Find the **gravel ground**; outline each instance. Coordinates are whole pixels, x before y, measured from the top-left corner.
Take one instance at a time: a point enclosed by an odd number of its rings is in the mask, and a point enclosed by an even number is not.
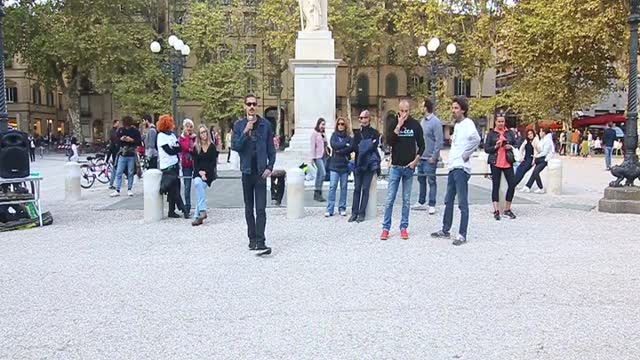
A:
[[[412,211],[409,241],[400,240],[396,228],[388,242],[379,241],[380,220],[356,224],[348,224],[343,217],[323,218],[321,209],[309,209],[304,220],[286,220],[284,209],[268,209],[268,242],[275,248],[272,257],[258,258],[248,251],[242,210],[214,209],[204,227],[192,228],[187,220],[173,219],[150,225],[141,224],[142,211],[94,211],[105,203],[104,191],[89,191],[80,204],[65,205],[58,193],[46,201],[54,210],[55,224],[50,227],[0,234],[0,358],[108,359],[123,358],[186,359],[218,358],[251,359],[382,359],[640,359],[640,299],[640,237],[635,226],[620,227],[637,221],[639,217],[550,208],[545,203],[550,196],[538,196],[544,203],[518,207],[518,220],[495,222],[486,205],[472,206],[468,245],[453,248],[448,240],[433,240],[426,235],[440,227],[441,216]]]

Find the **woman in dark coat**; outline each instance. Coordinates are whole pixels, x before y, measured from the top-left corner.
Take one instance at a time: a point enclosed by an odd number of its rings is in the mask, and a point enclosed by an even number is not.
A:
[[[331,151],[331,157],[329,162],[330,180],[330,187],[325,217],[333,216],[335,205],[337,187],[339,182],[340,188],[340,196],[338,209],[341,216],[347,216],[346,207],[347,193],[348,165],[353,148],[353,140],[349,135],[349,130],[346,118],[339,117],[336,122],[335,130],[330,139]]]

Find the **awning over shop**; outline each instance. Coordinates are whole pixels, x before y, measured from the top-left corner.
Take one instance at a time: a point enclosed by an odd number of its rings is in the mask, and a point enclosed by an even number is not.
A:
[[[578,118],[573,120],[572,124],[574,128],[582,128],[594,125],[605,125],[611,122],[618,124],[625,123],[626,119],[625,115],[621,114],[606,114],[604,115],[600,115],[593,117],[584,117]]]

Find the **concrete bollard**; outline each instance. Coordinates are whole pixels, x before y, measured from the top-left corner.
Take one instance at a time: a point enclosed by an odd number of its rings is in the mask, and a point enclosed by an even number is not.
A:
[[[304,207],[305,179],[304,172],[298,168],[293,168],[286,171],[287,211],[287,219],[299,219],[304,217]]]
[[[499,191],[499,208],[501,212],[505,209],[506,201],[506,193],[508,189],[508,184],[506,178],[503,173],[502,175],[501,173],[501,179]]]
[[[164,210],[164,201],[163,197],[160,193],[160,185],[162,176],[162,172],[157,169],[152,169],[145,171],[143,178],[144,198],[144,222],[147,223],[162,221]]]
[[[68,162],[64,165],[65,171],[65,201],[77,201],[81,200],[81,188],[80,181],[81,175],[80,168],[80,164],[76,162]]]
[[[371,220],[376,218],[377,216],[377,175],[373,175],[369,191],[369,197],[365,215],[365,220]]]
[[[233,170],[240,170],[240,158],[238,152],[231,150],[230,162]]]
[[[480,151],[473,153],[470,160],[471,162],[472,168],[472,172],[475,173],[488,173],[489,171],[487,160],[488,160],[488,155],[483,151],[481,152]]]
[[[556,195],[562,195],[562,187],[563,169],[562,159],[554,158],[549,161],[548,166],[547,183],[543,183],[547,189],[549,193]]]

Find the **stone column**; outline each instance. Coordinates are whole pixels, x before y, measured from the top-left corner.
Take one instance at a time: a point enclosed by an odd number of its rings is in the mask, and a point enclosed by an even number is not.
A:
[[[365,216],[365,220],[376,219],[377,215],[377,175],[374,175],[370,187],[369,194],[369,198],[366,210]]]
[[[304,195],[305,191],[304,172],[298,168],[292,168],[286,171],[287,207],[287,219],[299,219],[304,217]]]

